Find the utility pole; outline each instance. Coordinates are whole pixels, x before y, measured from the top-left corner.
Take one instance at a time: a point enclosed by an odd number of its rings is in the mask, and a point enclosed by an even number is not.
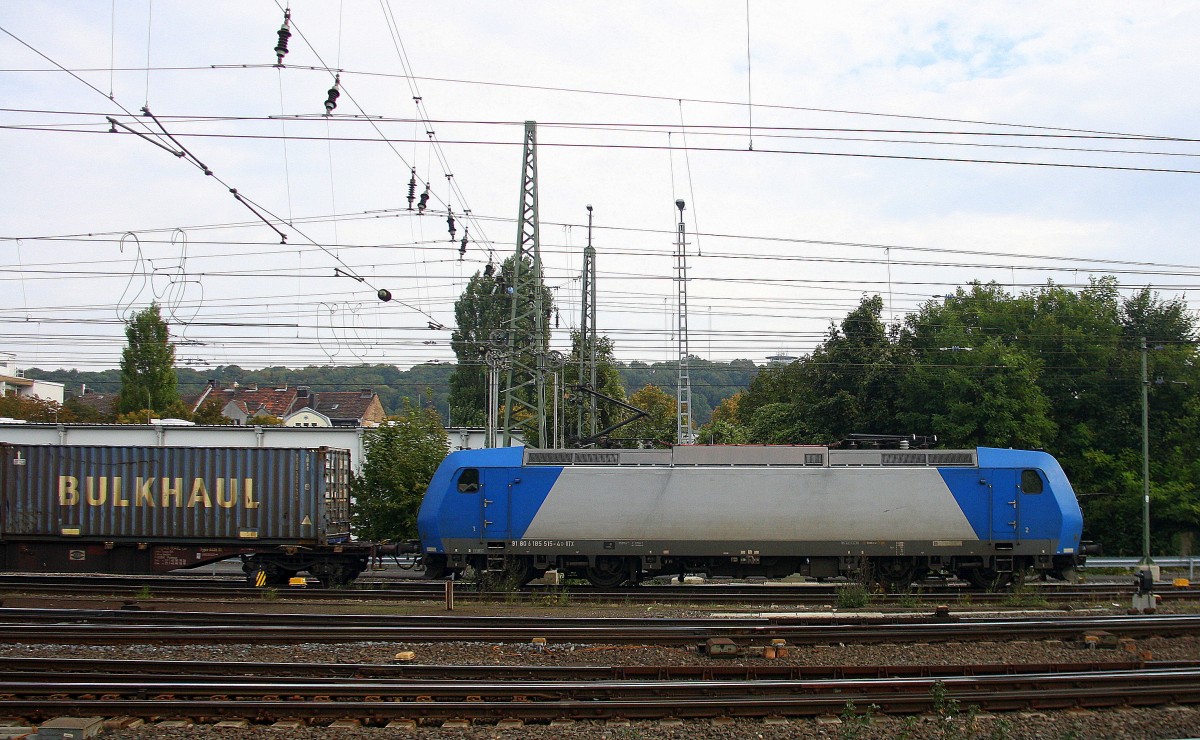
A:
[[[677,445],[692,445],[695,441],[691,417],[691,392],[688,362],[689,362],[687,288],[687,272],[684,212],[686,203],[682,199],[674,201],[679,213],[676,259],[678,372],[677,387]]]
[[[537,185],[536,136],[536,121],[525,121],[521,197],[519,206],[518,231],[513,271],[510,321],[508,327],[508,366],[506,374],[502,436],[504,446],[509,446],[514,432],[524,428],[526,445],[545,446],[547,442],[545,405],[546,319],[542,289]],[[520,411],[526,412],[526,420],[520,421],[517,417]],[[529,432],[536,434],[536,445],[530,438]]]
[[[578,384],[593,391],[597,390],[596,266],[596,252],[592,244],[592,227],[593,207],[588,205],[588,222],[587,245],[584,250],[581,286],[581,311]],[[597,427],[597,395],[585,392],[579,402],[576,439],[594,438]]]
[[[1149,509],[1150,499],[1149,460],[1148,387],[1147,359],[1148,349],[1146,337],[1141,337],[1141,389],[1142,411],[1143,505],[1143,556],[1139,565],[1143,569],[1149,570],[1153,563],[1150,556],[1150,514]]]

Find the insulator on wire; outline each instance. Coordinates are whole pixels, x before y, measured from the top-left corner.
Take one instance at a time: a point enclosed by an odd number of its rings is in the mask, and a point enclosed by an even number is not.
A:
[[[329,89],[327,98],[324,104],[327,116],[331,115],[333,110],[338,106],[336,102],[340,94],[339,88],[340,84],[340,74],[335,75],[335,81],[334,86]]]
[[[459,247],[459,252],[460,260],[465,256],[467,249],[469,231],[469,227],[464,226],[464,232]]]
[[[415,167],[412,167],[410,181],[408,185],[408,193],[407,197],[408,205],[408,210],[412,212],[415,199],[416,184],[417,186],[415,171]]]
[[[274,50],[277,55],[277,66],[282,66],[282,59],[288,52],[288,40],[292,34],[289,28],[290,20],[290,8],[285,10],[284,21],[278,32],[278,42]]]
[[[447,220],[449,236],[449,241],[453,242],[455,240],[456,228],[455,220],[452,211],[452,209],[448,204],[447,209]]]
[[[495,269],[493,263],[489,262],[485,267],[483,273],[485,277],[490,277],[494,275]]]
[[[430,195],[430,185],[427,183],[424,191],[420,196],[417,208],[419,214],[423,214],[424,210],[426,210],[427,205]]]

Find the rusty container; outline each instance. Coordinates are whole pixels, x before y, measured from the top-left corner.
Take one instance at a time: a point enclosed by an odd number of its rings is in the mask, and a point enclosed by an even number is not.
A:
[[[153,544],[177,542],[227,544],[333,544],[350,539],[350,452],[337,449],[26,445],[0,443],[0,535],[7,541],[82,539]]]

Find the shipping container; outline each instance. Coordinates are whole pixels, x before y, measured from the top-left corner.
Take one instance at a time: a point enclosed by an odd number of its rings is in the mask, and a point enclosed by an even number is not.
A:
[[[4,444],[1,532],[5,538],[74,537],[145,541],[178,540],[201,541],[256,540],[262,542],[326,544],[349,538],[349,452],[325,448],[305,449],[63,446]]]
[[[38,570],[58,569],[87,571],[156,572],[197,565],[234,555],[253,556],[253,568],[269,553],[344,553],[350,540],[350,452],[337,449],[31,445],[0,443],[0,543],[4,567]],[[308,569],[307,560],[274,558],[280,572]],[[338,574],[357,569],[356,560]]]

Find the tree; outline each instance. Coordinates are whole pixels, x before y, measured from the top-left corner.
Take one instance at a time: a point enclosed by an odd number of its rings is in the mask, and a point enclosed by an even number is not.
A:
[[[78,420],[73,414],[55,401],[44,399],[34,396],[20,396],[10,393],[0,397],[0,417],[18,419],[33,422],[69,422]]]
[[[246,426],[281,426],[285,423],[283,419],[268,413],[262,412],[248,418],[245,423]]]
[[[744,444],[750,440],[750,431],[739,422],[738,406],[745,397],[745,392],[740,392],[723,399],[713,411],[709,422],[701,426],[698,433],[697,441],[701,444]]]
[[[451,345],[457,359],[457,365],[450,379],[450,398],[451,416],[457,425],[483,425],[486,419],[487,373],[485,355],[490,348],[504,354],[508,351],[511,332],[517,332],[516,343],[526,364],[535,365],[533,354],[548,350],[548,332],[544,331],[541,337],[534,337],[534,327],[531,321],[511,328],[513,301],[531,302],[539,289],[546,320],[553,312],[553,297],[539,274],[532,283],[525,283],[519,296],[513,293],[514,255],[506,259],[498,269],[474,274],[455,305],[456,328],[451,337]],[[523,275],[532,275],[532,263],[526,262],[522,270]]]
[[[591,377],[579,379],[582,342],[580,331],[571,331],[572,351],[563,370],[563,384],[570,400],[565,423],[568,438],[588,437],[592,429],[599,432],[620,420],[628,417],[633,413],[601,397],[595,397],[596,419],[590,419],[591,394],[581,390],[573,390],[577,385],[590,386]],[[598,335],[596,341],[596,388],[591,389],[607,398],[625,401],[626,396],[620,373],[615,360],[613,340],[608,336]],[[579,422],[582,417],[582,434],[579,434]],[[613,433],[621,436],[622,430],[618,429]]]
[[[629,397],[628,402],[637,408],[647,412],[647,416],[641,418],[621,428],[614,439],[627,440],[639,444],[666,446],[676,443],[676,399],[655,385],[648,385],[635,392]]]
[[[416,538],[416,518],[421,500],[435,471],[449,450],[445,429],[434,409],[417,409],[406,398],[400,415],[391,417],[378,427],[368,430],[364,436],[364,457],[361,473],[353,477],[352,485],[355,507],[352,516],[358,538],[378,541]]]
[[[739,419],[748,429],[754,442],[791,444],[836,441],[851,433],[899,433],[910,431],[898,428],[896,409],[902,385],[896,365],[897,351],[895,342],[880,318],[883,305],[880,295],[862,299],[859,307],[849,313],[839,326],[831,325],[826,340],[809,355],[788,365],[764,369],[751,381],[750,390],[739,404]]]
[[[227,417],[222,413],[224,404],[220,398],[211,397],[204,401],[193,415],[192,419],[196,424],[211,425],[230,425],[234,423],[233,420]]]
[[[126,324],[127,344],[120,363],[122,385],[117,410],[119,414],[148,408],[163,415],[173,411],[177,413],[181,405],[174,363],[175,355],[174,345],[170,342],[168,327],[161,317],[159,306],[153,302],[149,307],[135,314]]]

